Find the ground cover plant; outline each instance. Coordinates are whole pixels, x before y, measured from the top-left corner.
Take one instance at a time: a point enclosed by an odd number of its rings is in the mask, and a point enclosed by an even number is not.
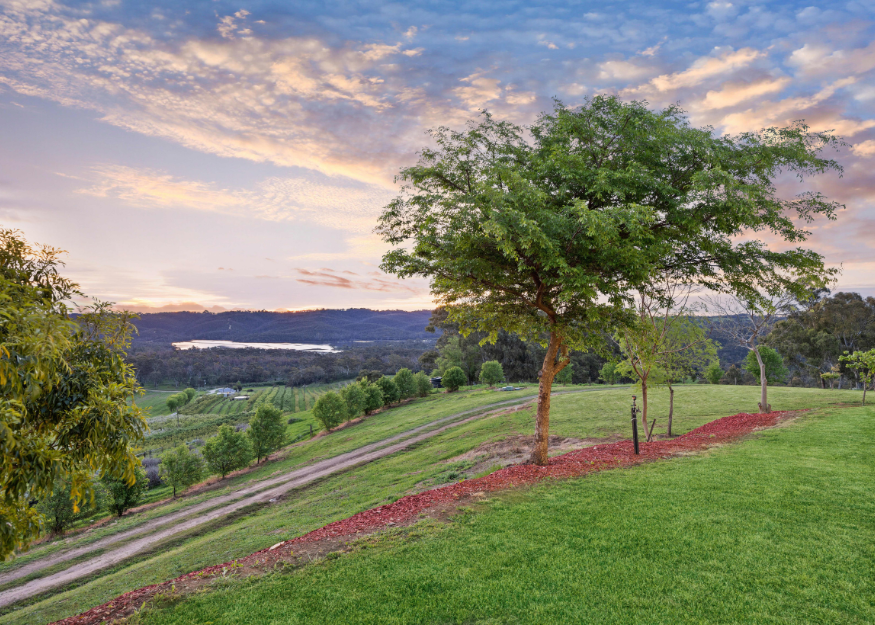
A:
[[[445,483],[448,472],[457,471],[456,479],[477,475],[501,460],[484,456],[463,469],[459,457],[487,447],[497,442],[529,436],[533,411],[529,409],[507,411],[454,428],[407,451],[334,476],[272,504],[161,545],[76,587],[61,590],[0,616],[0,623],[46,622],[83,611],[131,589],[166,580],[207,566],[236,559],[394,499]],[[348,430],[341,430],[287,450],[288,456],[278,462],[263,464],[247,475],[227,477],[229,487],[297,466],[317,457],[327,457],[448,414],[509,397],[532,396],[534,386],[522,391],[503,393],[480,390],[436,395],[377,414]],[[580,439],[612,439],[628,437],[628,391],[599,389],[577,395],[561,395],[553,398],[553,431],[556,436]],[[675,429],[682,433],[718,417],[755,406],[758,390],[753,387],[679,386],[675,396]],[[777,388],[772,405],[789,410],[833,403],[859,402],[859,392]],[[116,526],[104,528],[78,540],[94,540],[227,491],[222,489],[175,502],[162,509],[121,519]],[[668,410],[668,392],[654,392],[652,408],[658,420],[655,433],[661,434],[660,412]],[[21,562],[58,550],[62,545],[48,544],[23,557]],[[0,565],[1,574],[9,565]]]
[[[672,622],[861,623],[875,620],[875,547],[871,542],[875,504],[867,494],[875,466],[866,441],[875,433],[875,410],[820,410],[786,426],[760,433],[747,442],[713,450],[706,454],[593,475],[583,479],[544,483],[534,488],[491,497],[442,526],[425,525],[408,541],[390,537],[362,542],[349,553],[298,570],[250,581],[228,583],[221,589],[139,615],[139,624],[167,625],[197,622],[394,623],[417,622]]]

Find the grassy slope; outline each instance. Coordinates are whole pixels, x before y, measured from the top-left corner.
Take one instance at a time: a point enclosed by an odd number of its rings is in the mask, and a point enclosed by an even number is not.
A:
[[[869,442],[875,434],[875,409],[821,410],[747,442],[703,455],[550,484],[497,497],[476,513],[463,514],[445,527],[423,527],[415,540],[369,540],[369,547],[289,574],[275,574],[258,581],[232,583],[224,588],[142,616],[142,622],[152,625],[200,623],[411,623],[526,623],[530,622],[655,623],[869,623],[875,621],[875,502],[870,495],[875,469]]]
[[[408,451],[328,479],[242,518],[225,522],[182,541],[158,549],[98,579],[0,618],[0,622],[43,622],[75,613],[136,587],[171,578],[182,573],[244,555],[354,513],[387,502],[390,498],[442,482],[451,469],[464,470],[464,466],[444,462],[483,443],[533,431],[531,410],[476,421],[450,431]],[[296,466],[317,457],[328,457],[454,412],[535,391],[532,387],[523,392],[494,394],[478,391],[467,394],[441,395],[388,411],[351,428],[291,449],[287,459],[261,466],[253,474],[229,480],[236,484]],[[628,392],[598,391],[576,395],[561,396],[553,399],[553,434],[586,438],[626,433]],[[676,432],[682,433],[717,417],[749,409],[757,400],[757,389],[750,387],[680,387],[676,394]],[[789,409],[853,400],[860,394],[799,389],[773,389],[772,405]],[[86,541],[129,527],[184,505],[180,502],[137,516],[123,519],[115,526],[96,532]],[[23,556],[24,561],[60,547],[57,543]],[[216,495],[221,491],[196,496],[192,501]],[[655,413],[659,415],[661,397],[657,396]]]

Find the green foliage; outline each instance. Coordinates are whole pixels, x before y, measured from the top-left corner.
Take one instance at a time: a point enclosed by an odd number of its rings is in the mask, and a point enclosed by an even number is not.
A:
[[[413,377],[416,384],[417,394],[418,397],[426,397],[431,394],[433,390],[433,386],[429,377],[424,372],[420,371]]]
[[[243,432],[237,432],[231,425],[223,425],[219,427],[217,436],[207,440],[202,450],[203,457],[212,472],[219,475],[223,478],[230,472],[247,466],[253,458],[253,450],[248,436]]]
[[[381,371],[363,368],[361,369],[357,378],[356,377],[357,381],[361,381],[373,383],[380,379],[383,375]]]
[[[600,373],[600,379],[604,381],[607,384],[616,384],[619,380],[621,376],[617,369],[617,363],[609,361],[602,366]]]
[[[131,484],[127,480],[109,475],[102,477],[101,483],[105,490],[108,509],[119,517],[123,516],[125,511],[137,505],[148,486],[148,481],[145,470],[139,465],[135,470],[135,480]]]
[[[191,402],[194,397],[195,397],[197,393],[196,389],[192,388],[188,388],[184,389],[183,393],[187,396],[187,403]]]
[[[875,376],[875,348],[867,351],[858,351],[850,354],[846,352],[839,358],[840,362],[844,363],[847,367],[855,371],[861,377],[863,385],[863,397],[862,402],[865,406],[866,389]]]
[[[460,367],[451,367],[442,377],[442,385],[450,392],[456,391],[467,382],[467,377]]]
[[[324,394],[318,398],[313,409],[313,415],[322,425],[325,430],[329,431],[344,421],[347,416],[347,405],[343,398],[337,393],[331,391]]]
[[[177,494],[177,490],[181,491],[203,479],[204,471],[204,460],[196,454],[192,453],[186,445],[179,445],[162,456],[161,469],[162,480],[172,487],[174,499]]]
[[[402,368],[398,370],[393,379],[398,388],[400,399],[404,399],[415,396],[417,392],[416,384],[413,378],[413,373],[407,368]]]
[[[555,379],[558,383],[563,384],[571,384],[573,375],[573,363],[569,362],[566,367],[561,370],[557,375]]]
[[[255,415],[249,420],[249,427],[246,433],[250,441],[257,462],[282,446],[285,433],[285,424],[282,417],[282,411],[271,403],[265,403],[258,407]]]
[[[46,520],[48,528],[55,533],[61,533],[71,525],[78,520],[86,518],[104,505],[103,501],[105,492],[101,487],[90,487],[92,495],[77,503],[72,494],[72,481],[65,478],[56,482],[51,493],[39,501],[36,508]]]
[[[724,375],[724,370],[720,367],[719,362],[713,362],[707,366],[704,372],[704,378],[711,384],[719,384]]]
[[[765,375],[768,384],[772,384],[783,383],[787,376],[788,372],[784,365],[783,360],[778,352],[768,346],[760,345],[757,349],[765,367]],[[746,357],[743,364],[745,370],[751,373],[760,383],[760,368],[753,350],[751,350]]]
[[[386,376],[383,376],[375,382],[382,392],[383,396],[384,405],[389,405],[400,400],[400,390],[394,381],[390,378]]]
[[[168,410],[172,413],[176,411],[179,405],[178,403],[178,399],[176,395],[172,395],[167,398],[166,403]]]
[[[384,400],[382,390],[378,385],[371,383],[364,384],[363,382],[362,387],[365,393],[365,401],[364,408],[365,414],[369,414],[375,410],[376,410],[384,406]]]
[[[363,413],[367,402],[367,398],[364,390],[360,384],[349,384],[342,389],[340,393],[346,404],[347,410],[347,419],[352,419],[357,417]]]
[[[481,367],[479,376],[480,382],[491,387],[502,381],[504,378],[504,372],[502,366],[498,361],[493,360],[484,362]]]
[[[0,229],[0,468],[0,560],[9,556],[16,547],[23,548],[40,533],[39,514],[28,502],[51,496],[56,482],[70,479],[72,499],[78,502],[90,497],[93,472],[113,473],[133,482],[138,463],[129,447],[141,441],[146,426],[139,409],[128,404],[139,389],[133,369],[124,361],[132,330],[130,314],[113,312],[108,304],[98,302],[71,320],[66,302],[82,295],[75,284],[58,274],[60,251],[46,247],[34,250],[16,231]]]

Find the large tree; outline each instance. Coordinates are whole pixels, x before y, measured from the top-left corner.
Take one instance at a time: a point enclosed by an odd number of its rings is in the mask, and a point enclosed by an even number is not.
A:
[[[17,231],[0,229],[0,559],[5,558],[17,547],[23,547],[39,533],[39,515],[28,503],[50,496],[56,484],[66,480],[75,505],[91,498],[93,474],[117,476],[132,485],[139,463],[130,448],[141,440],[147,426],[139,409],[129,403],[139,389],[132,367],[124,359],[133,329],[130,315],[113,313],[108,304],[98,303],[74,316],[71,299],[82,296],[75,284],[60,275],[62,251],[48,247],[32,247]]]
[[[535,442],[531,461],[547,464],[550,397],[554,376],[570,362],[569,349],[589,350],[605,344],[600,337],[629,316],[627,293],[668,272],[718,290],[744,291],[751,277],[781,284],[780,269],[823,270],[819,255],[799,248],[776,252],[754,237],[761,230],[792,244],[806,238],[795,218],[809,219],[818,214],[832,217],[838,206],[815,192],[787,200],[779,198],[772,180],[780,173],[788,171],[802,177],[839,167],[834,161],[821,157],[820,152],[837,141],[826,133],[812,133],[803,125],[718,137],[711,128],[693,128],[677,106],[651,112],[642,102],[624,102],[614,97],[593,97],[574,110],[559,103],[527,130],[485,114],[462,131],[440,128],[432,132],[433,146],[421,151],[418,164],[401,170],[402,193],[384,209],[377,231],[395,248],[383,257],[382,268],[401,277],[421,275],[431,279],[432,295],[464,333],[481,330],[493,341],[501,328],[547,346],[540,374]]]

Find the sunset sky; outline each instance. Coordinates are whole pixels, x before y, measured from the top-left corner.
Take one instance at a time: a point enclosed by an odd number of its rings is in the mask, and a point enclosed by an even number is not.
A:
[[[396,194],[393,177],[427,142],[425,130],[442,124],[458,128],[484,108],[503,118],[527,124],[556,97],[572,106],[587,95],[609,93],[648,101],[653,108],[679,101],[696,125],[713,125],[717,133],[736,133],[803,119],[815,129],[833,129],[850,144],[834,156],[845,166],[844,177],[822,177],[814,187],[848,206],[834,223],[815,222],[810,245],[843,271],[838,288],[875,295],[875,71],[875,5],[872,0],[811,4],[807,2],[559,2],[553,3],[491,2],[174,2],[0,0],[0,226],[21,229],[29,240],[68,249],[67,272],[88,294],[141,309],[167,306],[171,309],[427,308],[431,301],[425,280],[400,281],[378,271],[384,246],[372,232],[381,208]],[[789,195],[804,190],[787,182],[780,185]]]

